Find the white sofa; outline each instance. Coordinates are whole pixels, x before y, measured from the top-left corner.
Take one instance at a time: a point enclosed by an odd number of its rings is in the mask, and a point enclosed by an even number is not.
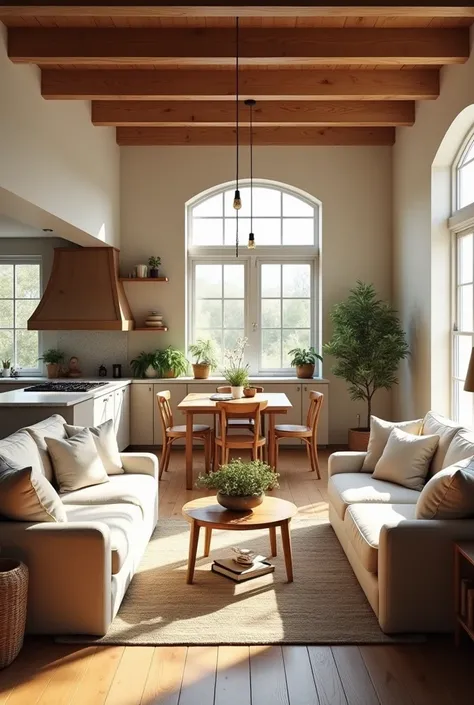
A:
[[[362,465],[366,454],[359,452],[336,452],[329,457],[328,497],[330,522],[369,602],[378,618],[381,629],[387,633],[422,632],[451,632],[455,622],[453,587],[454,575],[453,562],[455,541],[474,540],[474,519],[458,520],[415,520],[415,508],[420,492],[387,482],[373,479],[371,473],[363,472]],[[440,437],[439,445],[430,467],[430,476],[447,466],[446,455],[449,449],[449,465],[474,454],[474,436],[471,444],[463,439],[469,432],[449,420],[429,411],[423,422],[421,434],[437,433]],[[463,442],[456,440],[462,436]]]
[[[123,453],[121,457],[124,473],[109,476],[109,482],[60,495],[69,521],[62,523],[34,523],[0,520],[0,546],[2,554],[21,559],[29,568],[27,632],[37,634],[81,634],[104,635],[117,612],[156,525],[158,517],[158,461],[154,455],[146,453]],[[35,466],[52,482],[52,467],[42,437],[65,438],[64,419],[56,415],[27,429],[23,429],[0,441],[0,455],[23,467]],[[31,429],[37,431],[33,439]]]

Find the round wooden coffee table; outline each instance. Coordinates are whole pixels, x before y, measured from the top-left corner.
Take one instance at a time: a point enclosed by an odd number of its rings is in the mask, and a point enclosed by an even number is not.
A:
[[[191,524],[187,578],[187,583],[192,585],[194,574],[200,529],[205,526],[205,545],[204,556],[209,556],[212,533],[212,529],[238,531],[247,531],[268,528],[270,537],[271,556],[277,556],[276,527],[280,526],[283,551],[288,582],[293,582],[292,552],[289,526],[291,519],[297,512],[297,507],[291,502],[281,499],[267,496],[261,505],[249,512],[234,512],[226,509],[218,503],[216,497],[203,497],[189,502],[183,506],[182,511],[184,517]]]

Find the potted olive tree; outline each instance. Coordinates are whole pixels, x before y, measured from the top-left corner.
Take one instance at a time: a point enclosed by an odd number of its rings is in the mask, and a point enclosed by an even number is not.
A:
[[[192,365],[195,379],[207,379],[211,371],[217,367],[218,363],[216,350],[214,341],[210,340],[198,339],[195,343],[189,346],[189,351],[196,361]]]
[[[265,495],[265,491],[278,487],[278,473],[273,472],[269,466],[259,461],[251,461],[247,462],[237,459],[226,465],[221,466],[218,471],[198,476],[197,487],[202,488],[217,490],[217,501],[224,507],[233,511],[248,511],[262,503]]]
[[[349,450],[366,450],[369,438],[373,398],[378,389],[390,390],[392,386],[398,382],[397,373],[400,361],[408,356],[409,350],[405,334],[401,326],[396,312],[388,303],[378,299],[374,286],[358,281],[356,287],[351,290],[348,299],[334,306],[331,315],[333,330],[332,338],[324,347],[324,352],[337,360],[331,372],[346,381],[351,399],[355,401],[361,400],[365,402],[367,414],[364,427],[349,429]]]
[[[322,361],[322,357],[315,351],[314,346],[307,349],[301,348],[295,348],[288,352],[291,357],[290,365],[296,367],[296,374],[298,378],[307,379],[312,378],[314,374],[315,366],[317,360]]]

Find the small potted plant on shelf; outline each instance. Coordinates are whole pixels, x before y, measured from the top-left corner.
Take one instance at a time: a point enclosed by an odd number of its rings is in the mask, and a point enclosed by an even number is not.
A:
[[[247,346],[247,337],[237,339],[235,346],[232,350],[225,350],[224,355],[225,364],[222,373],[225,379],[231,387],[232,396],[235,400],[243,397],[243,390],[248,385],[249,365],[244,363],[244,351]]]
[[[209,377],[210,371],[216,368],[218,364],[217,355],[214,341],[202,339],[198,339],[195,343],[189,346],[189,351],[196,361],[192,364],[195,379],[206,379]]]
[[[313,378],[316,361],[318,360],[322,361],[322,358],[315,350],[312,346],[307,349],[303,348],[295,348],[289,351],[291,358],[290,364],[296,368],[296,374],[298,378],[305,379]]]
[[[186,374],[188,367],[188,361],[183,352],[169,345],[166,349],[159,351],[158,356],[158,361],[161,371],[162,376],[165,378],[174,378]]]
[[[158,278],[159,276],[159,267],[161,264],[161,258],[159,257],[151,256],[148,261],[149,268],[150,278]]]
[[[217,501],[224,507],[233,511],[248,511],[258,506],[263,502],[265,491],[279,487],[278,480],[279,475],[271,470],[268,465],[260,461],[251,461],[245,462],[238,458],[226,465],[222,465],[218,471],[198,476],[197,487],[217,490]]]
[[[2,360],[2,364],[3,368],[2,375],[4,377],[10,377],[11,361],[10,359],[4,359],[6,360]]]
[[[49,379],[55,379],[59,377],[61,372],[61,366],[64,361],[64,353],[57,349],[52,348],[45,351],[39,359],[43,361],[46,365],[47,369],[47,375]]]
[[[156,351],[148,352],[142,351],[136,358],[132,360],[130,364],[132,369],[133,376],[139,378],[157,378],[161,373],[158,357],[160,351],[154,350]]]

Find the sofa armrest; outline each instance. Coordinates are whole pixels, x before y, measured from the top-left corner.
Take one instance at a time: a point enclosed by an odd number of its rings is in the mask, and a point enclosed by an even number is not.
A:
[[[90,634],[105,634],[111,621],[111,541],[109,527],[99,522],[33,523],[9,521],[0,523],[0,539],[1,555],[19,559],[27,565],[29,572],[27,627],[28,633],[47,634],[83,633]]]
[[[378,566],[379,590],[379,621],[383,630],[389,633],[412,632],[448,632],[453,630],[455,622],[454,603],[454,543],[463,540],[474,540],[474,520],[411,520],[402,522],[395,526],[384,526],[380,532]]]
[[[151,453],[140,453],[124,453],[120,454],[123,467],[125,473],[138,474],[146,474],[151,476],[158,480],[158,470],[159,468],[157,456]]]
[[[361,472],[364,460],[367,454],[366,452],[346,451],[339,451],[330,455],[328,463],[328,476],[330,477],[335,474]]]

